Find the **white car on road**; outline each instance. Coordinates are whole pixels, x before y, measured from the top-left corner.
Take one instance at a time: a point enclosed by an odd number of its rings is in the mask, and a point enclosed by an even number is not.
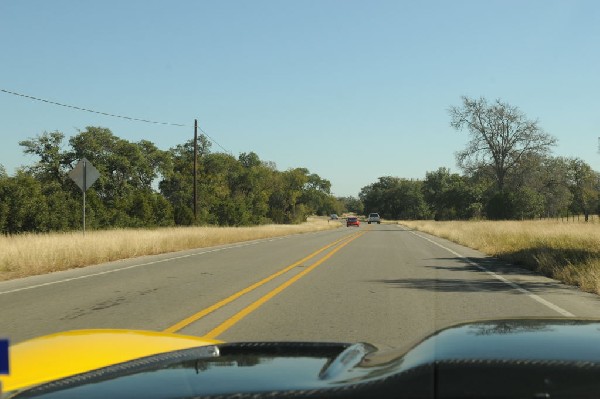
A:
[[[381,219],[378,213],[370,213],[368,218],[367,220],[368,224],[375,223],[379,224],[381,223]]]

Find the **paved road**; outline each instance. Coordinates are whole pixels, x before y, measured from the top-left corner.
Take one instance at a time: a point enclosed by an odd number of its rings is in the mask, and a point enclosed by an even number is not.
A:
[[[404,347],[439,328],[459,322],[487,318],[544,316],[557,317],[600,317],[600,297],[583,293],[552,280],[489,258],[476,251],[401,226],[364,224],[359,228],[349,228],[134,259],[48,275],[0,283],[0,336],[9,337],[13,343],[39,335],[66,330],[86,328],[128,328],[176,332],[213,337],[227,341],[256,340],[318,340],[322,341],[371,342],[383,347]]]

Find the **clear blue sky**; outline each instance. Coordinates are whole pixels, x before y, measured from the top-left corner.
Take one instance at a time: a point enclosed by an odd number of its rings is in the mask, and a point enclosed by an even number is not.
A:
[[[260,0],[244,1],[0,0],[0,88],[99,111],[147,119],[192,125],[196,117],[202,129],[234,155],[254,150],[263,160],[274,161],[279,169],[302,166],[330,180],[335,195],[357,195],[362,187],[385,175],[419,178],[443,165],[456,171],[454,153],[464,147],[469,137],[450,128],[447,107],[459,104],[461,95],[503,100],[518,107],[559,140],[554,155],[579,157],[600,171],[598,144],[600,133],[600,1],[442,1]],[[133,141],[148,139],[164,150],[190,139],[194,129],[133,122],[64,108],[0,93],[0,161],[11,175],[18,166],[32,164],[36,158],[23,155],[17,142],[47,131],[59,130],[69,137],[88,126],[109,127],[115,135]]]

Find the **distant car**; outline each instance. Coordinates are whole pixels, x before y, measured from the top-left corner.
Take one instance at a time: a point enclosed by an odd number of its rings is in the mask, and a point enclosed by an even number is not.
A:
[[[330,217],[330,219],[334,220],[338,220],[339,218],[337,214],[331,214]]]
[[[367,220],[368,224],[375,223],[379,224],[381,223],[381,219],[378,213],[370,213],[368,218]]]
[[[360,227],[360,223],[358,218],[356,217],[348,217],[347,220],[347,227],[351,226],[355,226]]]

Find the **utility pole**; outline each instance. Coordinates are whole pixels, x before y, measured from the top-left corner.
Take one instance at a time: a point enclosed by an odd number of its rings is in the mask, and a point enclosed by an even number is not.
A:
[[[83,195],[83,234],[85,237],[86,217],[86,211],[85,207],[86,203],[87,178],[87,161],[85,158],[83,161],[83,188],[84,186]]]
[[[197,129],[198,125],[197,123],[197,119],[195,119],[194,128],[194,154],[193,177],[193,198],[194,222],[197,222],[197,166],[198,146],[198,142]]]

